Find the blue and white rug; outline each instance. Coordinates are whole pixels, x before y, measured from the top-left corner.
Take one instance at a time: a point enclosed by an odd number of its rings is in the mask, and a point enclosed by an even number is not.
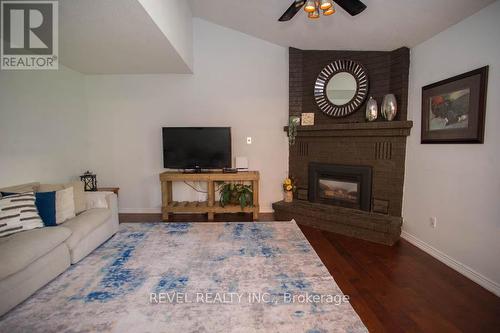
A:
[[[0,322],[0,332],[246,332],[367,332],[366,328],[308,242],[294,221],[288,222],[242,223],[151,223],[121,224],[119,233],[79,263],[73,266],[26,301],[4,316]]]

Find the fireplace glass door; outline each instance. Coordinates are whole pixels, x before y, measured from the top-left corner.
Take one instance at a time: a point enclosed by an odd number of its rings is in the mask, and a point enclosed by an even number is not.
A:
[[[330,164],[318,163],[310,163],[309,168],[309,192],[308,190],[309,201],[369,211],[371,204],[371,168],[364,166],[351,166]]]
[[[318,184],[319,196],[322,200],[329,201],[341,201],[348,205],[359,209],[359,182],[340,180],[323,177],[318,179]]]

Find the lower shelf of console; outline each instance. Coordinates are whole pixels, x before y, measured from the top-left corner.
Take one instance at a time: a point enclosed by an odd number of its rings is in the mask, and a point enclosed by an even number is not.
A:
[[[387,245],[393,245],[399,240],[401,232],[402,221],[402,217],[386,215],[347,208],[299,200],[295,200],[289,204],[283,201],[273,203],[273,208],[275,212],[275,218],[279,220],[288,220],[295,219],[296,223],[315,227],[324,230]]]
[[[210,214],[219,213],[238,213],[242,212],[247,213],[253,213],[255,218],[258,218],[259,207],[258,205],[243,207],[242,209],[240,205],[229,204],[222,207],[218,201],[216,201],[213,206],[209,206],[207,201],[174,201],[166,205],[162,210],[164,214],[173,213],[206,213]]]

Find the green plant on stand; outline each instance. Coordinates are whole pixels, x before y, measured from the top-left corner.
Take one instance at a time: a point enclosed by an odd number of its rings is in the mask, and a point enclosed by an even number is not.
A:
[[[230,183],[221,183],[217,186],[220,193],[220,202],[221,208],[228,204],[239,204],[242,208],[249,207],[253,206],[253,190],[251,185],[240,184]]]

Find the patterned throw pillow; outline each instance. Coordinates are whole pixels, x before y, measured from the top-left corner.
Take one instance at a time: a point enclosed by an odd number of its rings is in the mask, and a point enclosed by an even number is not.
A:
[[[37,211],[45,226],[56,226],[74,217],[75,217],[75,205],[73,187],[69,187],[64,189],[54,191],[38,192],[35,193],[35,203]],[[18,193],[12,193],[2,192],[2,195],[7,196],[16,194]],[[48,186],[52,186],[52,189],[55,185],[44,185],[46,190]],[[57,185],[62,188],[64,185]]]
[[[35,203],[35,196],[33,192],[28,192],[26,193],[16,194],[0,198],[0,237],[6,236],[18,232],[43,227],[44,225],[38,213]]]

